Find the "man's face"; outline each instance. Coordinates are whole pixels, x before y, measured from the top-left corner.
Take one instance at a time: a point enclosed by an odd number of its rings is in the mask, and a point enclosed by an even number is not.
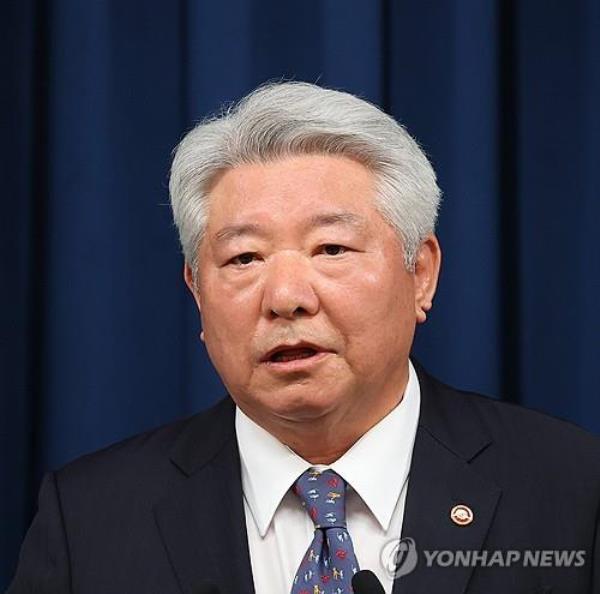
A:
[[[407,378],[407,363],[416,321],[430,305],[438,269],[434,270],[433,288],[429,293],[420,273],[412,274],[405,269],[401,241],[374,207],[374,177],[363,165],[344,157],[315,156],[297,156],[270,163],[241,165],[222,174],[211,189],[208,224],[200,250],[195,296],[201,313],[205,342],[212,361],[235,402],[254,420],[304,422],[332,414],[339,418],[377,407],[387,400],[398,402]],[[191,275],[188,268],[185,278],[191,286]]]

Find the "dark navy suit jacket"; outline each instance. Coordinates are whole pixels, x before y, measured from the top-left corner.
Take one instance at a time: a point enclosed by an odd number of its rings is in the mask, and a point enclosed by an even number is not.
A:
[[[414,538],[420,559],[414,572],[395,581],[394,594],[451,594],[600,593],[600,440],[572,425],[523,408],[455,390],[439,383],[418,367],[422,398],[420,418],[412,460],[402,536]],[[254,591],[245,526],[239,459],[234,423],[234,404],[228,397],[206,412],[133,438],[80,459],[47,476],[40,491],[39,510],[23,544],[19,565],[9,593],[138,594],[208,594],[214,584],[222,594],[248,594]],[[501,567],[427,566],[424,551],[551,550],[584,551],[585,563],[579,567]],[[450,519],[450,509],[457,504],[467,505],[473,512],[473,522],[461,527]]]

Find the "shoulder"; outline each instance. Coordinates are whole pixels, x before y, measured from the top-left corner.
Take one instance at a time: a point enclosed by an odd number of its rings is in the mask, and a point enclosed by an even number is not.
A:
[[[197,456],[201,456],[215,448],[216,443],[223,442],[231,437],[233,412],[236,407],[228,396],[208,409],[197,414],[130,437],[100,450],[80,457],[53,472],[59,490],[76,491],[80,489],[119,492],[142,489],[148,492],[155,489],[163,489],[165,485],[174,480],[181,471],[178,467],[178,461],[185,465],[185,455],[191,451]]]
[[[548,478],[554,476],[559,480],[579,478],[594,483],[600,490],[600,438],[567,421],[511,403],[470,392],[454,389],[428,375],[421,368],[419,375],[422,391],[422,422],[439,434],[443,434],[448,443],[463,443],[470,438],[466,434],[479,434],[481,443],[489,443],[484,460],[494,459],[498,471],[505,469],[507,473],[513,471],[517,474],[519,470],[542,475]]]
[[[456,391],[455,397],[463,399],[464,405],[473,411],[492,436],[496,442],[507,442],[518,445],[527,445],[530,452],[541,450],[546,456],[552,452],[562,456],[571,456],[576,453],[587,454],[598,463],[600,463],[600,437],[590,433],[573,423],[517,404],[496,399],[472,392]]]

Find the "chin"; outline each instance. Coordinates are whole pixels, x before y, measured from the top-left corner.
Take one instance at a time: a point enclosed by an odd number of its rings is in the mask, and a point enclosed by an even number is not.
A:
[[[338,399],[330,396],[324,397],[321,395],[315,395],[314,391],[302,391],[293,395],[292,393],[280,394],[268,402],[264,403],[265,408],[268,408],[270,413],[290,422],[303,422],[320,419],[328,414],[337,407]]]

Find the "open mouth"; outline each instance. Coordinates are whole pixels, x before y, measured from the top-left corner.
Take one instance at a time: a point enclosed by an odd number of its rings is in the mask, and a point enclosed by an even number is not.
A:
[[[316,355],[319,351],[310,347],[303,347],[299,348],[288,348],[279,350],[273,353],[268,359],[270,362],[279,363],[303,359],[307,359]]]
[[[310,342],[301,341],[295,344],[280,344],[269,351],[262,357],[261,362],[272,365],[274,369],[288,370],[293,368],[298,370],[326,358],[332,351],[321,346]]]

